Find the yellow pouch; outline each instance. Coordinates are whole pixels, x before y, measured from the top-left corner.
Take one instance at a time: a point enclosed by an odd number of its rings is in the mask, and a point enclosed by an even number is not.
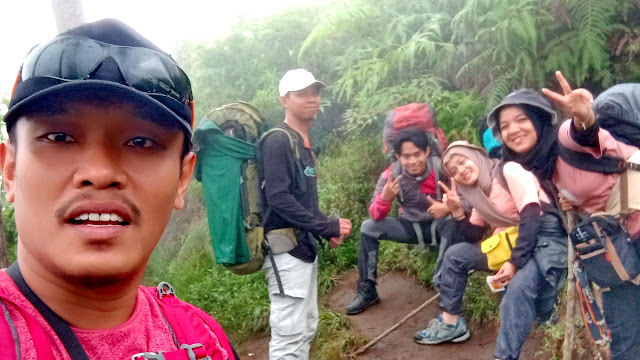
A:
[[[484,240],[481,244],[481,251],[487,255],[488,265],[489,269],[494,270],[499,270],[504,263],[511,258],[512,248],[516,246],[516,240],[518,236],[518,227],[513,226]]]

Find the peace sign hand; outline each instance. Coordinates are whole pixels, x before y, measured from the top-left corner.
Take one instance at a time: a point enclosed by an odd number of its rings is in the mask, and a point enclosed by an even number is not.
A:
[[[545,88],[542,89],[543,94],[545,95],[568,113],[572,115],[577,129],[585,130],[594,124],[595,120],[595,115],[592,109],[593,95],[587,90],[583,88],[572,90],[570,86],[560,71],[556,71],[556,76],[564,94],[557,93]]]
[[[398,176],[395,180],[392,180],[392,176],[390,174],[387,181],[382,190],[381,195],[382,200],[388,201],[392,201],[398,194],[400,190],[400,180],[402,176]]]
[[[439,185],[445,193],[446,197],[443,196],[444,200],[444,204],[450,209],[455,217],[456,213],[464,212],[462,205],[461,200],[458,194],[455,180],[452,177],[451,182],[451,189],[448,188],[443,182],[439,181],[438,183]]]

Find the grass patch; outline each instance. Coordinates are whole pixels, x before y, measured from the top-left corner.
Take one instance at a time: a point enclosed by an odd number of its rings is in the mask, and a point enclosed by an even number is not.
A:
[[[326,308],[321,311],[318,330],[311,351],[313,359],[322,360],[348,359],[350,353],[367,343],[367,339],[363,336],[355,333],[350,330],[350,322],[348,318],[340,313]]]
[[[234,343],[240,343],[258,333],[263,332],[268,328],[269,301],[263,272],[242,276],[235,275],[222,266],[214,263],[206,219],[201,219],[187,228],[184,236],[179,239],[177,247],[169,241],[158,247],[151,257],[143,283],[154,286],[161,281],[167,281],[174,286],[178,297],[199,307],[211,314],[223,327]]]

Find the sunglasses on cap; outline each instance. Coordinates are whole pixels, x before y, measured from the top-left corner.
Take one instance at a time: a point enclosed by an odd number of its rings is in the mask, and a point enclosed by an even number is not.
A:
[[[21,77],[23,81],[33,78],[42,77],[69,81],[90,79],[93,74],[106,59],[112,58],[117,65],[121,76],[125,80],[125,84],[143,93],[168,97],[180,103],[192,107],[193,101],[190,82],[187,76],[172,58],[164,54],[147,48],[112,45],[88,38],[78,36],[69,35],[57,37],[48,42],[36,46],[29,54],[23,64],[21,71]]]

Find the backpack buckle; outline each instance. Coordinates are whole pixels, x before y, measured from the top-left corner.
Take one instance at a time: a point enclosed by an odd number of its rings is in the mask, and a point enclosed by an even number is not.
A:
[[[619,159],[618,166],[618,168],[623,170],[627,169],[627,162],[623,159]]]
[[[171,284],[167,282],[160,282],[157,287],[157,290],[158,298],[161,299],[166,296],[170,296],[171,295],[175,296],[175,291]]]
[[[211,359],[206,353],[206,348],[200,343],[195,343],[190,345],[186,344],[182,344],[179,349],[185,349],[187,353],[188,360],[211,360]],[[195,349],[200,349],[201,355],[196,354]],[[203,353],[204,357],[200,357],[198,356],[202,356]]]
[[[625,164],[627,169],[630,169],[636,171],[640,171],[640,164],[631,162],[626,162]]]
[[[131,357],[132,360],[137,360],[141,359],[148,360],[166,360],[165,356],[164,356],[162,351],[157,352],[159,353],[148,352],[144,352],[136,354]]]

